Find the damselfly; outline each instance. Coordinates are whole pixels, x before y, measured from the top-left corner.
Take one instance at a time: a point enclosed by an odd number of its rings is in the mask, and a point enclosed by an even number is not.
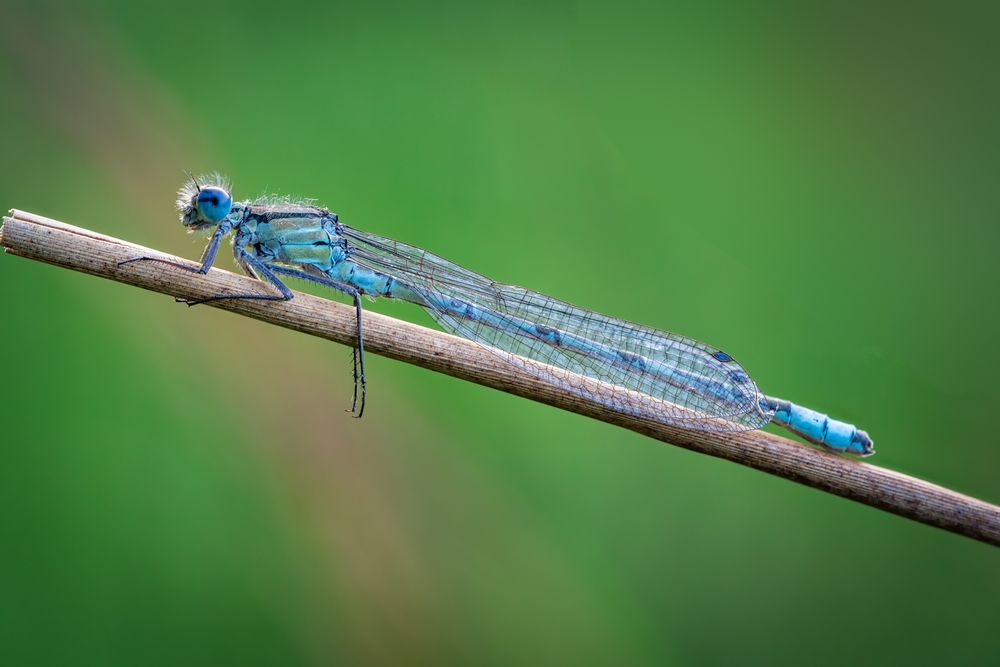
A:
[[[211,268],[223,238],[233,232],[235,260],[249,275],[272,284],[281,294],[221,294],[197,301],[182,300],[189,305],[227,299],[290,300],[294,293],[281,281],[286,275],[326,286],[352,297],[357,316],[357,342],[354,352],[354,398],[351,409],[360,418],[364,410],[366,387],[361,295],[401,299],[423,306],[444,330],[479,343],[518,368],[612,409],[696,430],[735,431],[757,429],[773,421],[808,440],[834,451],[866,456],[874,452],[869,435],[856,427],[787,401],[763,395],[744,369],[727,353],[689,338],[605,316],[520,287],[498,283],[422,249],[347,226],[334,214],[311,203],[271,197],[233,203],[228,182],[217,175],[189,179],[179,191],[177,202],[183,225],[190,230],[215,230],[197,268],[154,257],[138,257],[122,262],[155,261],[203,274]]]

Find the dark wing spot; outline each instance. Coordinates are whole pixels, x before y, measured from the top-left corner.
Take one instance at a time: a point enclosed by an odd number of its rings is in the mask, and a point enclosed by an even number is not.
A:
[[[730,362],[734,361],[734,358],[728,354],[720,350],[712,354],[713,357],[719,361],[724,362]]]

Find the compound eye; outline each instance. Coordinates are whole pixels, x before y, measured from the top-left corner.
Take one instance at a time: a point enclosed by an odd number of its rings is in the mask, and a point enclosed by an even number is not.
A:
[[[229,213],[232,207],[232,200],[231,195],[222,188],[214,187],[207,187],[200,190],[197,196],[196,205],[201,218],[212,223],[220,223]]]

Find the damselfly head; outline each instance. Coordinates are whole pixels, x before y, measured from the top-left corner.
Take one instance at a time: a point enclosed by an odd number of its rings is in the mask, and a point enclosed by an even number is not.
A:
[[[181,222],[190,230],[205,229],[217,225],[224,220],[233,207],[228,180],[218,174],[210,175],[197,177],[191,176],[178,191],[177,205],[181,215]]]

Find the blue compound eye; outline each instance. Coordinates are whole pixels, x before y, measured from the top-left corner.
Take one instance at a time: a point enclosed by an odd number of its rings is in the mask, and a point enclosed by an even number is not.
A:
[[[232,200],[231,195],[222,188],[214,187],[205,187],[199,191],[197,196],[196,205],[200,217],[206,221],[213,223],[220,223],[229,213],[232,207]]]

